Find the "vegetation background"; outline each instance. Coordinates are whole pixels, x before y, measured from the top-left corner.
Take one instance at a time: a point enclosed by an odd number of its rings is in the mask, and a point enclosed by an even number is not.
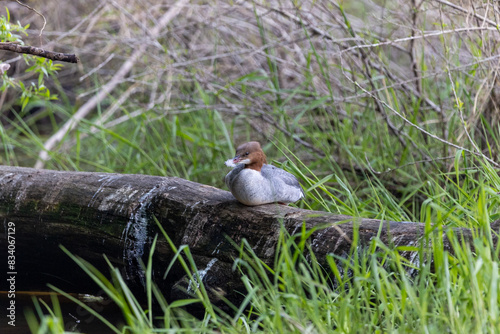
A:
[[[76,53],[82,61],[78,65],[54,63],[1,51],[0,60],[12,66],[3,76],[0,99],[0,164],[60,169],[177,176],[223,189],[224,161],[233,155],[235,145],[250,140],[259,140],[272,161],[298,176],[308,195],[299,207],[370,218],[431,223],[434,227],[451,226],[469,227],[478,233],[474,253],[457,241],[454,257],[439,247],[439,241],[402,250],[418,251],[420,258],[432,258],[434,263],[407,264],[396,251],[380,245],[363,256],[345,260],[343,269],[314,267],[293,251],[297,236],[285,236],[275,269],[248,266],[245,272],[249,290],[247,304],[230,316],[208,310],[205,319],[195,319],[176,307],[167,306],[161,313],[164,328],[192,328],[196,331],[247,332],[433,332],[439,330],[454,332],[493,332],[499,327],[498,250],[492,243],[488,225],[499,217],[498,196],[500,181],[497,171],[500,140],[498,74],[499,67],[500,9],[496,1],[413,0],[409,1],[222,1],[89,0],[61,2],[27,2],[44,16],[47,24],[38,13],[13,1],[2,1],[1,41],[16,41],[60,52]],[[138,315],[127,323],[131,332],[153,332],[158,324]],[[250,253],[242,256],[241,263],[259,263]],[[407,275],[408,266],[417,268],[418,275]],[[352,275],[335,274],[349,271]]]

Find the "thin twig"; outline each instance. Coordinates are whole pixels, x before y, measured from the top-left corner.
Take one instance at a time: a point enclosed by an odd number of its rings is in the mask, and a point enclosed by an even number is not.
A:
[[[385,171],[379,172],[381,171],[376,171],[372,166],[369,160],[366,151],[365,154],[365,159],[367,163],[369,168],[373,173],[377,175],[381,175],[389,173],[395,171],[399,169],[405,168],[410,166],[415,165],[418,163],[428,162],[432,162],[442,160],[448,160],[456,157],[454,155],[446,157],[442,157],[427,159],[420,160],[418,161],[414,161],[397,167],[391,168],[387,168],[387,170]]]
[[[98,71],[105,65],[114,58],[115,54],[113,52],[110,56],[100,64],[84,75],[79,78],[80,83],[81,82],[94,73]]]
[[[433,0],[435,1],[460,11],[469,15],[471,15],[477,18],[478,19],[483,21],[493,26],[494,27],[498,27],[498,23],[496,23],[496,22],[486,18],[486,17],[481,16],[474,12],[471,13],[471,12],[459,6],[458,5],[445,0]]]
[[[43,24],[41,30],[40,28],[39,36],[40,42],[40,46],[42,46],[42,34],[44,29],[45,29],[47,21],[46,20],[45,16],[35,9],[31,7],[28,5],[22,3],[18,0],[15,0],[18,4],[33,11],[41,17],[42,17],[43,21]]]
[[[419,35],[405,37],[383,42],[353,46],[340,51],[337,53],[344,53],[358,49],[371,48],[383,46],[387,46],[399,43],[408,42],[412,40],[423,39],[425,38],[439,36],[447,34],[456,33],[476,31],[493,31],[498,32],[499,30],[498,28],[490,27],[468,27],[464,28],[459,28],[447,30],[443,30],[426,33]]]

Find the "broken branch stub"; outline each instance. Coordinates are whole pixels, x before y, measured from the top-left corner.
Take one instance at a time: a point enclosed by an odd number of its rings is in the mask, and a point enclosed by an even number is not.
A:
[[[66,172],[16,167],[0,166],[0,221],[15,223],[17,282],[18,290],[44,289],[50,283],[69,292],[92,292],[95,286],[58,246],[63,245],[70,251],[88,261],[105,273],[109,271],[102,254],[121,270],[130,287],[143,291],[144,275],[140,260],[146,263],[150,245],[158,230],[153,215],[158,220],[176,246],[188,245],[204,282],[215,299],[222,294],[230,299],[241,285],[237,273],[231,269],[238,252],[230,240],[238,244],[245,238],[258,257],[269,264],[273,262],[281,226],[290,234],[300,233],[303,225],[308,229],[320,226],[328,226],[315,231],[309,238],[310,245],[320,263],[326,266],[325,258],[327,254],[345,255],[350,253],[354,230],[359,238],[359,246],[367,245],[378,235],[383,243],[396,246],[416,245],[424,234],[425,226],[420,223],[382,222],[378,220],[357,218],[295,208],[276,204],[248,207],[237,202],[229,192],[175,177],[78,172]],[[185,298],[185,292],[193,282],[185,281],[183,268],[174,266],[164,281],[163,275],[174,254],[166,240],[160,236],[155,250],[153,264],[153,277],[169,298]],[[0,249],[7,249],[6,235],[1,235]],[[466,229],[456,229],[468,240],[472,234]],[[448,240],[443,237],[444,248],[451,249]],[[402,255],[411,259],[411,252]]]

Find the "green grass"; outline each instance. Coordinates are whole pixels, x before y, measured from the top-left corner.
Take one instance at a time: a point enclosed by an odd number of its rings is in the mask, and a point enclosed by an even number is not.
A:
[[[86,305],[55,287],[52,289],[73,300],[94,315],[115,333],[151,333],[172,332],[205,333],[353,333],[363,332],[432,333],[440,331],[484,333],[494,333],[499,324],[498,273],[497,249],[493,248],[487,236],[479,232],[474,241],[475,254],[449,231],[448,236],[453,244],[453,255],[443,250],[436,239],[432,239],[434,246],[428,247],[422,243],[413,247],[390,248],[375,237],[370,247],[359,247],[355,242],[348,256],[329,255],[321,267],[305,241],[310,234],[305,230],[291,237],[282,228],[273,265],[269,267],[253,253],[252,246],[244,240],[240,246],[240,256],[235,262],[235,269],[239,271],[246,290],[244,301],[229,314],[211,305],[203,283],[193,293],[193,298],[168,303],[151,279],[152,259],[156,238],[146,267],[147,305],[141,305],[131,293],[119,271],[110,264],[111,281],[83,259],[66,252],[106,293],[123,311],[124,325],[119,329]],[[45,333],[48,327],[51,333],[62,333],[63,326],[56,298],[51,309],[46,305],[52,316],[45,316],[36,302],[36,309],[41,319],[40,324],[32,313],[29,317],[33,333]],[[180,261],[190,280],[199,272],[187,247],[177,248],[171,244],[176,254],[173,261]],[[206,310],[205,318],[197,319],[182,308],[195,303],[202,304]],[[420,259],[434,259],[433,269],[429,260],[411,264],[401,256],[402,252],[415,252]],[[60,326],[47,327],[48,319]],[[153,300],[161,306],[152,311]]]

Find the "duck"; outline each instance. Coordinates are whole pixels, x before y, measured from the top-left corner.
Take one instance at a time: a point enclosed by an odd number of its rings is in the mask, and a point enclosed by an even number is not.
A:
[[[250,141],[237,147],[235,157],[229,159],[225,162],[226,166],[234,168],[224,177],[225,183],[235,198],[241,203],[248,206],[254,206],[272,203],[288,204],[296,202],[304,197],[304,192],[299,182],[295,176],[288,172],[280,168],[267,164],[266,156],[261,147],[260,143],[256,141]]]

